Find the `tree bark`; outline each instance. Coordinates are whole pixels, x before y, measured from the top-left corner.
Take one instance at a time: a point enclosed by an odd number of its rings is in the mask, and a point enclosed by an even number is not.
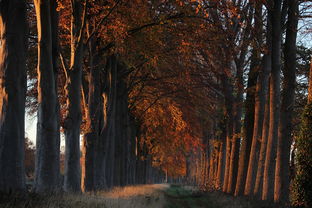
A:
[[[232,107],[234,102],[234,100],[232,92],[232,87],[227,77],[223,77],[223,82],[226,102],[225,100],[226,123],[226,149],[225,156],[226,154],[225,162],[225,166],[223,182],[223,189],[222,187],[223,193],[227,191],[229,175],[230,162],[231,148],[231,140],[233,133],[233,111]]]
[[[280,79],[281,57],[281,8],[282,0],[275,0],[274,2],[273,9],[269,9],[269,18],[271,18],[272,26],[272,66],[270,82],[270,124],[268,141],[267,145],[264,172],[262,200],[273,200],[274,196],[273,192],[274,188],[274,180],[276,149],[277,140],[278,132],[278,126],[280,106]]]
[[[82,8],[82,0],[73,0],[72,3],[71,30],[71,50],[70,67],[67,71],[67,76],[65,89],[66,101],[66,116],[64,124],[65,143],[66,147],[65,152],[65,166],[64,189],[67,192],[81,192],[81,181],[80,158],[80,135],[81,113],[81,86],[82,72],[83,50],[83,39],[84,33],[83,29],[84,27],[85,9]]]
[[[24,135],[25,98],[26,94],[26,60],[27,40],[26,35],[27,31],[26,20],[26,10],[25,1],[21,0],[2,0],[0,3],[0,81],[0,136],[0,191],[8,192],[13,191],[24,191],[25,189],[24,145],[25,140]]]
[[[87,123],[87,127],[83,142],[83,156],[82,181],[82,187],[83,191],[90,191],[95,190],[95,186],[100,182],[95,180],[95,171],[100,166],[95,166],[95,160],[96,162],[95,153],[96,143],[99,139],[100,131],[100,122],[101,112],[103,109],[101,97],[101,90],[100,62],[100,58],[95,46],[95,41],[90,41],[90,70],[89,74],[88,97],[88,103],[86,111],[87,113],[86,117]],[[105,158],[100,158],[103,160]],[[101,150],[104,151],[104,149]]]
[[[264,121],[265,99],[266,93],[267,93],[267,89],[269,73],[271,66],[271,54],[265,54],[263,58],[262,68],[257,83],[256,95],[255,100],[255,112],[254,121],[253,136],[252,140],[250,156],[249,160],[248,167],[246,182],[245,186],[244,195],[252,195],[253,193],[256,178],[257,168],[257,160],[259,152],[260,143],[262,135],[263,125],[266,125],[262,122]]]
[[[255,185],[254,192],[255,197],[260,198],[261,198],[262,189],[263,183],[263,179],[264,167],[266,150],[268,137],[269,128],[270,110],[270,94],[269,94],[267,89],[266,89],[263,96],[267,96],[265,98],[265,105],[263,110],[259,109],[259,115],[260,113],[261,115],[264,110],[264,116],[262,126],[262,131],[261,135],[259,131],[257,131],[258,137],[262,136],[261,137],[261,144],[260,148],[258,165],[257,169]],[[264,82],[267,83],[262,86],[267,86],[268,84],[268,79]],[[260,100],[264,98],[260,95],[258,99]],[[269,62],[271,58],[269,57],[267,58]],[[267,68],[270,70],[271,66]],[[261,108],[261,105],[259,105],[259,108]],[[262,75],[259,76],[262,77]]]
[[[52,43],[52,31],[50,2],[48,1],[35,0],[38,34],[38,65],[37,69],[38,73],[38,104],[37,127],[36,150],[36,156],[35,189],[37,192],[56,191],[59,187],[59,153],[60,147],[58,123],[59,119],[56,87],[55,84],[56,82],[53,64]]]
[[[258,2],[255,2],[255,25],[253,30],[256,34],[255,39],[252,46],[253,46],[250,68],[248,75],[247,88],[246,98],[244,108],[245,106],[245,117],[243,127],[243,131],[241,148],[239,158],[239,163],[238,174],[234,196],[243,195],[245,186],[251,149],[253,137],[253,132],[255,117],[255,99],[257,80],[261,66],[260,61],[260,52],[259,45],[262,45],[262,28],[258,25],[262,25],[262,4]]]
[[[105,153],[105,167],[107,187],[109,188],[114,185],[114,181],[115,147],[115,143],[116,131],[115,133],[116,125],[116,107],[117,101],[116,103],[117,83],[117,61],[115,56],[110,56],[107,61],[106,74],[107,80],[105,88],[104,97],[104,121],[101,136],[104,143]]]
[[[283,86],[280,117],[279,126],[277,149],[277,154],[275,174],[274,200],[275,202],[284,204],[289,202],[289,184],[290,178],[289,171],[290,173],[289,166],[290,153],[292,126],[292,116],[294,104],[295,89],[296,83],[296,43],[298,22],[299,10],[299,4],[298,0],[288,0],[288,17],[286,34],[284,54],[285,58],[285,64],[283,70],[284,78],[283,82]]]
[[[235,99],[234,110],[233,131],[234,133],[232,139],[232,143],[230,160],[229,179],[228,183],[227,192],[233,194],[235,191],[236,184],[237,180],[238,170],[239,155],[241,134],[241,118],[242,114],[243,92],[243,72],[241,67],[239,66],[237,69],[237,82],[236,86],[237,94]]]

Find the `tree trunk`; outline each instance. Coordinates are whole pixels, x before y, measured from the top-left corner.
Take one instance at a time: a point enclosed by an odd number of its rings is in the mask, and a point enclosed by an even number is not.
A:
[[[106,82],[104,97],[104,114],[106,118],[104,120],[101,136],[104,142],[105,154],[106,181],[109,188],[114,185],[114,175],[115,153],[116,121],[116,107],[117,101],[116,103],[117,85],[117,61],[115,55],[108,58],[106,70],[107,75],[106,76],[107,84]]]
[[[222,179],[224,176],[225,162],[226,142],[226,129],[224,127],[223,122],[221,123],[220,121],[221,129],[222,132],[221,135],[220,134],[221,140],[220,145],[218,166],[216,183],[217,187],[215,188],[220,189],[221,189],[222,185]],[[207,153],[207,157],[208,159],[208,155]]]
[[[263,179],[264,167],[266,150],[268,137],[269,128],[270,110],[270,95],[266,89],[266,93],[265,102],[265,106],[263,110],[259,110],[259,114],[261,114],[264,110],[264,116],[262,126],[262,133],[258,132],[259,138],[261,134],[261,144],[260,148],[258,165],[257,169],[255,185],[254,191],[254,195],[258,198],[261,198],[262,189],[263,183]],[[262,86],[267,86],[268,82],[268,78],[265,85]],[[261,97],[259,96],[258,100],[261,100]],[[262,108],[260,104],[258,108]],[[259,77],[262,77],[261,73]],[[267,58],[270,59],[270,58],[271,57]]]
[[[233,133],[233,112],[232,108],[234,101],[233,102],[234,99],[232,93],[232,87],[227,77],[223,77],[223,81],[225,96],[226,102],[225,100],[226,124],[226,149],[225,156],[226,154],[225,162],[225,166],[223,184],[223,189],[222,187],[223,193],[227,191],[229,175],[230,164],[231,146],[231,140]]]
[[[289,183],[290,179],[289,172],[290,148],[291,144],[292,122],[292,116],[294,104],[295,89],[296,81],[296,53],[297,51],[296,46],[297,28],[298,24],[299,6],[298,0],[288,0],[288,17],[286,34],[284,56],[285,54],[285,65],[283,69],[284,78],[282,96],[280,118],[278,139],[277,148],[277,154],[275,174],[274,201],[280,203],[289,203]]]
[[[67,71],[67,76],[65,89],[66,99],[66,116],[64,124],[65,143],[66,147],[65,152],[65,166],[64,189],[67,192],[80,192],[81,188],[81,181],[80,158],[80,135],[81,113],[81,86],[82,72],[83,50],[83,39],[84,33],[83,29],[84,21],[84,14],[81,0],[73,0],[72,3],[71,32],[71,52],[70,67]]]
[[[228,183],[227,192],[232,194],[236,191],[235,190],[237,179],[238,169],[239,155],[241,132],[241,118],[242,114],[243,92],[243,72],[241,67],[239,66],[237,70],[237,81],[236,86],[237,94],[235,99],[234,110],[233,132],[234,132],[232,139],[232,143],[230,160],[229,179]]]
[[[251,195],[254,190],[254,187],[257,186],[257,174],[261,179],[261,183],[262,185],[263,170],[267,140],[269,124],[269,104],[267,99],[269,99],[268,87],[270,71],[271,71],[271,42],[272,38],[271,29],[271,21],[268,17],[267,23],[266,34],[266,46],[267,50],[266,54],[262,57],[262,65],[258,77],[256,89],[255,104],[255,115],[252,144],[250,155],[246,182],[244,194],[247,195]],[[261,145],[259,151],[259,141]],[[257,164],[257,158],[259,158],[258,165]],[[260,182],[258,179],[258,186]],[[263,186],[257,188],[258,190]],[[258,151],[260,152],[258,156]]]
[[[88,103],[86,111],[87,113],[86,117],[87,123],[87,127],[83,142],[83,158],[84,158],[82,166],[82,187],[83,191],[90,191],[95,190],[95,188],[97,181],[95,181],[95,172],[98,167],[99,166],[95,166],[95,153],[96,143],[99,139],[100,122],[101,112],[103,109],[102,104],[101,95],[100,64],[100,58],[98,53],[95,49],[95,41],[91,41],[90,46],[90,70],[89,74],[88,97]],[[103,160],[105,158],[100,158]]]
[[[273,200],[274,196],[273,192],[274,188],[274,180],[276,149],[277,140],[278,132],[278,126],[280,106],[280,79],[281,57],[281,8],[282,0],[275,0],[274,3],[273,10],[269,10],[269,18],[271,18],[272,26],[272,66],[270,84],[270,123],[269,134],[266,153],[265,165],[264,170],[263,187],[262,200]]]
[[[56,101],[56,105],[57,111],[56,109],[57,117],[57,128],[56,145],[58,153],[57,156],[58,165],[56,168],[59,176],[58,183],[59,181],[59,186],[58,190],[62,188],[62,180],[60,172],[60,105],[58,97],[58,79],[59,67],[57,61],[59,57],[59,44],[58,33],[59,15],[57,11],[57,1],[53,0],[51,1],[50,2],[51,20],[52,40],[52,60],[54,75],[55,83]]]
[[[267,89],[269,73],[271,66],[271,58],[270,54],[266,54],[263,58],[262,68],[257,83],[256,95],[255,100],[255,110],[254,123],[253,136],[249,161],[246,181],[244,194],[249,195],[253,194],[257,170],[257,159],[258,157],[260,144],[259,141],[261,141],[263,127],[264,123],[265,99],[267,93]]]
[[[60,148],[58,123],[59,119],[56,88],[55,84],[56,82],[53,64],[52,43],[52,31],[50,2],[47,1],[35,0],[38,34],[38,69],[37,67],[38,75],[38,108],[37,125],[36,158],[35,189],[37,192],[56,191],[59,187],[59,154]]]
[[[26,20],[26,10],[25,1],[21,0],[2,0],[0,3],[0,54],[0,88],[1,92],[0,97],[0,167],[0,191],[8,192],[11,191],[24,191],[25,189],[24,145],[24,127],[26,84],[26,60],[27,40],[26,35],[27,31]]]
[[[235,197],[243,194],[246,183],[246,179],[247,175],[249,161],[253,136],[253,132],[255,117],[255,99],[257,80],[260,69],[260,51],[259,47],[262,43],[262,28],[258,26],[262,24],[262,4],[255,1],[255,24],[254,31],[256,34],[255,41],[254,39],[251,61],[250,70],[248,74],[247,90],[245,104],[245,117],[243,125],[243,131],[241,148],[239,158],[239,162],[238,175],[235,190]]]

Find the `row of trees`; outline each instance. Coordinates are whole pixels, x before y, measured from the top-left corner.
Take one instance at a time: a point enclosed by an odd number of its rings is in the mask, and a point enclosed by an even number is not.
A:
[[[299,1],[269,1],[264,3],[260,1],[254,1],[248,5],[240,1],[232,4],[218,3],[218,7],[229,9],[225,12],[214,12],[212,18],[230,36],[215,46],[216,50],[214,54],[219,58],[210,55],[210,60],[205,60],[205,54],[200,54],[203,60],[215,67],[217,81],[223,86],[221,106],[216,107],[222,115],[217,119],[209,121],[212,128],[208,130],[214,134],[208,138],[208,147],[193,156],[198,162],[192,166],[192,181],[209,187],[219,188],[225,192],[236,196],[245,195],[265,200],[272,200],[283,204],[289,202],[290,181],[294,179],[294,175],[290,175],[291,162],[297,175],[291,190],[294,194],[292,199],[294,204],[310,206],[308,182],[303,170],[294,167],[303,165],[308,170],[307,159],[302,158],[302,154],[307,158],[309,153],[309,133],[304,133],[304,139],[301,132],[298,140],[294,140],[297,131],[293,127],[296,123],[292,117],[298,110],[294,111],[296,87],[296,75],[302,64],[297,51],[297,40],[299,12]],[[236,9],[236,14],[229,18],[232,7]],[[244,73],[246,69],[247,83],[244,89]],[[290,161],[292,151],[299,156]],[[307,131],[307,123],[303,123],[303,131]],[[217,68],[226,68],[225,72],[217,71]],[[309,120],[306,111],[303,121]],[[243,94],[245,90],[247,96],[243,102]],[[298,147],[304,142],[307,148]],[[224,58],[220,64],[213,62]],[[306,75],[309,67],[305,65]],[[302,10],[307,5],[303,3]],[[230,46],[225,49],[224,45]],[[305,96],[307,91],[303,91]]]
[[[305,117],[303,130],[296,141],[299,119],[292,116],[301,114],[302,107],[293,108],[303,103],[306,96],[306,88],[301,80],[297,85],[295,80],[307,76],[308,56],[304,47],[297,51],[297,39],[300,2],[302,11],[309,11],[310,4],[292,0],[256,1],[173,0],[163,1],[122,0],[93,1],[73,0],[69,1],[39,0],[32,2],[2,0],[0,4],[0,17],[1,49],[0,56],[1,86],[0,191],[25,190],[24,145],[24,124],[25,104],[30,113],[37,112],[36,166],[34,190],[40,192],[64,190],[70,192],[91,191],[137,183],[160,182],[166,177],[183,177],[185,181],[237,195],[246,195],[282,203],[288,202],[291,175],[289,162],[296,177],[292,190],[297,204],[310,203],[305,173],[310,167],[306,159],[310,153],[301,147],[307,146],[309,117]],[[62,132],[65,138],[65,163],[63,185],[60,175],[60,136]],[[295,160],[289,160],[291,152],[297,155]],[[80,148],[80,136],[83,140]],[[37,74],[34,69],[37,64]]]

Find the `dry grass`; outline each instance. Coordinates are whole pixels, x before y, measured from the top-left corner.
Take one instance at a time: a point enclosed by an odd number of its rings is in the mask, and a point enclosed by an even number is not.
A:
[[[168,208],[202,208],[206,207],[217,208],[270,208],[277,207],[273,204],[265,203],[266,202],[252,200],[245,197],[236,197],[220,192],[201,192],[196,187],[175,185],[159,184],[152,185],[140,185],[115,188],[110,191],[93,193],[77,194],[71,194],[45,195],[31,194],[15,196],[0,194],[0,208],[84,208],[159,208],[163,207]]]
[[[163,194],[163,190],[169,187],[169,185],[161,184],[155,184],[153,185],[145,185],[131,186],[115,188],[113,190],[106,192],[91,193],[83,194],[70,194],[48,195],[50,196],[44,195],[31,194],[25,195],[0,195],[0,208],[12,208],[10,207],[18,208],[147,208],[157,208],[164,207],[165,202],[165,198]]]
[[[231,195],[227,194],[225,194],[222,192],[218,192],[214,191],[216,192],[209,192],[207,195],[211,203],[216,205],[216,207],[229,208],[269,208],[278,207],[273,204],[268,202],[257,200],[253,200],[247,197],[235,197]]]
[[[95,195],[101,198],[105,203],[107,207],[111,207],[113,208],[118,207],[123,208],[121,207],[130,208],[157,208],[164,207],[165,202],[165,198],[163,194],[163,190],[167,189],[170,185],[162,184],[155,184],[151,185],[142,185],[122,187],[117,187],[110,191],[106,192],[100,192]]]

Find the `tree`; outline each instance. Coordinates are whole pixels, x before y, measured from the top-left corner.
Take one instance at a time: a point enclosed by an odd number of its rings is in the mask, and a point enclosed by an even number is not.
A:
[[[312,165],[311,159],[312,151],[312,134],[311,130],[312,122],[312,68],[312,61],[310,64],[310,70],[308,92],[308,100],[306,105],[302,114],[302,122],[300,128],[300,133],[296,142],[297,149],[296,158],[296,173],[295,178],[292,185],[292,203],[297,206],[310,207],[312,206],[312,181],[311,177]]]
[[[53,63],[52,44],[52,16],[51,12],[53,12],[50,7],[52,1],[35,0],[38,34],[38,65],[37,69],[38,73],[38,112],[37,119],[38,121],[37,126],[36,155],[35,191],[39,192],[54,191],[59,189],[60,162],[59,159],[60,150],[59,125],[59,116],[58,105],[54,67],[55,61]]]
[[[269,5],[269,18],[271,18],[272,26],[272,67],[270,81],[270,117],[269,134],[267,146],[266,151],[266,156],[264,170],[263,188],[262,197],[263,200],[269,200],[273,199],[274,181],[275,160],[276,154],[276,147],[278,132],[278,126],[280,106],[280,81],[281,59],[281,35],[282,31],[281,26],[281,14],[282,0],[276,0],[272,4],[274,5]]]
[[[290,167],[289,163],[290,153],[290,149],[292,141],[292,117],[293,113],[295,92],[296,80],[296,53],[297,55],[296,43],[299,9],[299,1],[293,0],[288,2],[288,17],[286,34],[284,54],[285,58],[285,63],[283,69],[284,78],[283,82],[283,86],[280,116],[278,131],[277,155],[276,162],[275,176],[274,197],[274,201],[280,203],[285,203],[289,202],[289,197]]]
[[[66,112],[64,124],[64,130],[66,147],[65,154],[65,167],[64,190],[68,192],[79,192],[81,189],[81,179],[80,156],[80,135],[81,113],[81,85],[82,73],[83,51],[83,43],[87,2],[83,2],[82,0],[71,1],[71,39],[70,46],[71,50],[70,57],[70,65],[66,72],[66,84],[65,88],[66,106]]]
[[[0,81],[1,83],[0,88],[1,92],[0,97],[0,178],[0,190],[5,192],[12,191],[21,191],[25,190],[25,176],[24,153],[24,125],[25,107],[26,85],[26,60],[27,40],[26,35],[27,31],[26,18],[26,10],[25,1],[21,0],[4,0],[0,2],[0,35],[1,39],[0,56]]]

